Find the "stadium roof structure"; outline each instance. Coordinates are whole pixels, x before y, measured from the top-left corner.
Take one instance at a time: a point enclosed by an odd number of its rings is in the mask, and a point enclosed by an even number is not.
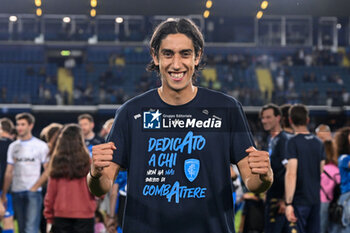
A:
[[[204,12],[206,0],[97,0],[98,4],[97,9],[97,15],[145,15],[149,16],[156,15],[162,15],[175,16],[201,14]],[[301,15],[324,16],[333,16],[344,17],[349,16],[350,4],[350,0],[270,0],[268,8],[265,11],[265,15]],[[232,17],[255,16],[260,7],[261,0],[212,0],[213,6],[210,10],[212,16],[230,16]],[[90,11],[90,0],[42,0],[42,8],[44,14],[63,14],[67,15],[84,14],[88,15]],[[24,13],[35,14],[35,7],[34,0],[1,0],[0,13],[11,14],[20,14]]]

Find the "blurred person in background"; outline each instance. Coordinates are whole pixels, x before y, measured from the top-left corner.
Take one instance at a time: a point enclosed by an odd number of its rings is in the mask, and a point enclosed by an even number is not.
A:
[[[286,134],[288,138],[289,138],[294,135],[294,131],[292,127],[291,126],[289,119],[289,110],[292,105],[290,104],[284,104],[280,106],[281,114],[282,114],[281,119],[281,125],[283,130]]]
[[[322,174],[321,175],[321,186],[320,195],[321,205],[320,207],[321,233],[329,232],[332,227],[332,222],[328,222],[328,210],[330,202],[333,200],[333,190],[337,183],[338,185],[340,181],[340,177],[338,165],[335,149],[332,141],[327,140],[323,142],[326,155],[325,166]]]
[[[323,142],[328,141],[326,140],[332,141],[333,137],[332,139],[332,134],[329,126],[324,124],[320,124],[315,130],[317,137]]]
[[[85,233],[94,233],[94,216],[96,208],[96,202],[94,196],[89,192],[85,178],[90,168],[90,158],[84,142],[81,128],[76,124],[69,124],[64,126],[57,138],[57,142],[54,149],[52,157],[52,162],[50,170],[50,176],[48,184],[47,191],[44,202],[44,214],[48,224],[47,232],[60,233],[64,232]]]
[[[299,104],[295,104],[290,108],[289,113],[291,124],[296,136],[291,137],[287,142],[286,151],[286,157],[288,161],[286,168],[285,181],[285,202],[286,208],[285,212],[287,219],[290,223],[289,230],[293,232],[306,233],[320,233],[320,180],[326,158],[322,142],[308,130],[308,126],[309,120],[308,111],[305,105]]]
[[[271,165],[274,175],[274,182],[266,194],[265,211],[265,216],[264,233],[281,233],[287,231],[287,221],[285,216],[284,187],[285,166],[287,162],[285,154],[285,148],[288,138],[286,134],[282,129],[280,124],[282,115],[279,107],[274,104],[267,104],[262,107],[260,114],[261,121],[264,129],[269,132],[268,143],[268,150],[270,157]]]
[[[25,112],[16,115],[16,126],[18,139],[9,145],[7,161],[3,191],[1,198],[6,204],[6,195],[11,185],[14,210],[18,224],[20,233],[31,233],[39,231],[40,220],[42,204],[42,199],[41,188],[39,185],[42,167],[46,168],[48,161],[47,157],[49,149],[46,143],[37,138],[32,135],[32,131],[35,121],[34,115]],[[38,187],[34,189],[33,187]]]
[[[111,118],[107,120],[104,124],[99,134],[100,137],[105,139],[108,135],[113,125],[114,119],[115,118]]]
[[[38,187],[42,186],[42,194],[43,198],[45,197],[47,189],[47,181],[49,177],[50,171],[50,165],[52,161],[52,156],[53,150],[55,146],[56,140],[60,130],[62,129],[63,125],[58,123],[52,123],[47,126],[43,128],[40,134],[40,138],[48,144],[49,150],[48,156],[49,162],[49,166],[45,170],[39,180],[39,181],[35,187],[32,187],[32,189],[36,189]],[[46,220],[43,214],[44,206],[42,206],[41,216],[40,227],[41,232],[46,232]]]
[[[89,114],[82,114],[78,116],[78,123],[82,130],[84,138],[85,144],[87,147],[90,153],[92,152],[92,146],[104,143],[104,139],[95,134],[93,130],[95,125],[93,117]]]
[[[51,161],[53,151],[56,141],[59,132],[63,126],[62,124],[56,123],[51,123],[42,130],[40,134],[40,138],[47,143],[49,150],[47,157],[48,155],[48,161]],[[49,172],[50,164],[49,162],[49,166],[45,170],[41,176],[38,182],[32,188],[32,190],[36,190],[37,188],[42,186],[45,185],[48,179],[50,171]],[[45,191],[46,185],[43,190],[43,195],[44,197],[45,195],[46,189]]]
[[[7,154],[9,146],[13,141],[11,135],[12,132],[15,127],[12,121],[8,118],[1,118],[0,121],[0,196],[3,188],[4,178],[7,162]],[[3,203],[1,198],[0,201],[0,219],[2,219],[2,233],[12,233],[14,228],[13,221],[13,217],[14,213],[13,210],[12,197],[10,193],[6,194],[7,199],[7,203]],[[1,226],[0,231],[1,233]]]
[[[63,125],[58,123],[51,123],[43,129],[40,135],[40,138],[46,142],[48,146],[49,150],[47,157],[48,157],[49,165],[42,174],[39,180],[31,189],[33,191],[46,184],[47,181],[50,173],[50,168],[49,170],[51,163],[52,155],[59,132],[62,129]],[[46,186],[44,186],[43,189],[43,196],[45,196],[46,190]]]
[[[350,232],[350,127],[344,127],[336,131],[335,136],[335,141],[336,153],[338,156],[338,165],[340,173],[341,179],[341,194],[339,199],[338,204],[343,206],[343,212],[341,221],[343,225],[337,225],[332,232],[342,233],[346,233]]]

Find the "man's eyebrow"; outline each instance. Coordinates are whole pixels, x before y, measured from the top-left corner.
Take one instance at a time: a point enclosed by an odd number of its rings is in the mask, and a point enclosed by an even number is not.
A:
[[[181,50],[180,53],[191,53],[194,51],[191,49],[183,49],[185,50]]]
[[[162,48],[161,53],[175,53],[170,49],[163,49]]]
[[[174,51],[170,49],[163,49],[162,48],[161,53],[174,53]],[[191,49],[183,49],[185,50],[181,50],[180,53],[191,53],[194,51]]]

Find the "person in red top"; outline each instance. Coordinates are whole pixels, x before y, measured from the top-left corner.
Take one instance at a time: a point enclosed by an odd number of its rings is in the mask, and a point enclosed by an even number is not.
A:
[[[81,128],[76,124],[69,124],[64,126],[58,137],[51,162],[50,167],[50,176],[47,189],[47,193],[44,202],[44,215],[48,224],[47,232],[61,233],[59,232],[94,233],[94,215],[96,208],[96,202],[94,196],[89,192],[85,177],[89,171],[90,165],[90,160],[89,153],[85,146]],[[52,223],[52,228],[50,227]]]

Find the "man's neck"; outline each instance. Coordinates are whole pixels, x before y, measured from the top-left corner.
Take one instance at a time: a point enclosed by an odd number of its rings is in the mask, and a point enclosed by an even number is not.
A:
[[[193,86],[191,86],[190,89],[188,88],[185,90],[178,91],[168,90],[169,89],[166,90],[162,87],[158,88],[158,93],[161,99],[166,103],[170,105],[182,105],[187,103],[194,99],[197,93],[198,89],[197,87]]]
[[[33,134],[29,133],[23,136],[18,136],[19,139],[23,141],[26,141],[31,139],[32,137],[32,135]]]
[[[307,127],[306,125],[296,126],[294,125],[293,127],[295,135],[296,134],[310,134],[310,132]]]
[[[2,131],[4,132],[0,133],[0,137],[2,138],[6,138],[11,139],[11,135],[9,133]]]
[[[90,132],[85,138],[86,140],[90,140],[94,138],[95,134],[94,132]]]
[[[294,134],[294,130],[293,129],[289,127],[285,127],[283,130],[288,133],[293,134]]]
[[[273,138],[277,136],[282,130],[280,126],[279,125],[275,127],[271,130],[270,129],[270,134],[271,138]]]

